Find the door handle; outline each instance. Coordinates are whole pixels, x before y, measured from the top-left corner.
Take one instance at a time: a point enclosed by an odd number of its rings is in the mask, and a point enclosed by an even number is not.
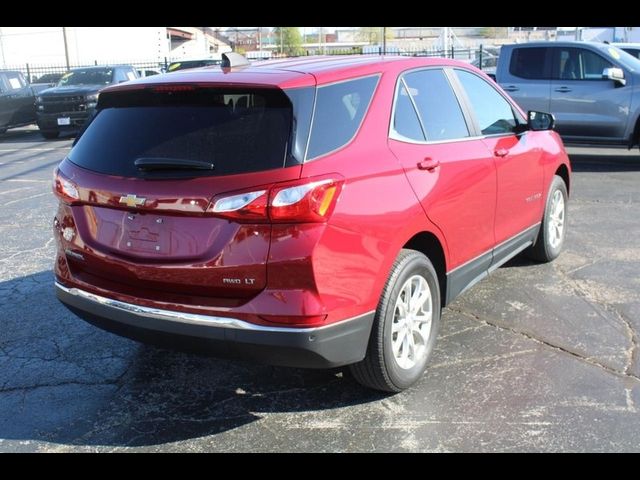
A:
[[[572,89],[568,87],[564,86],[561,87],[557,88],[556,87],[555,91],[558,92],[564,93],[572,91]]]
[[[513,85],[511,85],[503,87],[504,90],[510,92],[518,91],[519,89],[518,87]]]
[[[509,151],[508,149],[502,148],[497,148],[494,152],[495,156],[500,157],[504,157],[508,155]]]
[[[423,160],[417,163],[417,166],[419,170],[425,170],[432,171],[437,168],[440,164],[439,160],[428,157]]]

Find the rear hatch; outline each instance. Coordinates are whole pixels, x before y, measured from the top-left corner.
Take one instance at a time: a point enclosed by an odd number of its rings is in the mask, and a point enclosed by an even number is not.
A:
[[[222,88],[172,84],[148,86],[143,89],[108,93],[101,96],[97,114],[83,133],[58,171],[77,188],[79,200],[72,202],[71,209],[78,234],[72,244],[82,255],[67,255],[72,274],[84,281],[131,294],[150,291],[197,296],[245,299],[253,296],[266,286],[266,267],[272,226],[263,219],[219,217],[212,212],[212,201],[224,194],[268,189],[272,184],[299,178],[301,170],[297,148],[305,143],[295,136],[307,137],[310,114],[299,114],[299,92],[289,95],[279,88],[252,87]],[[313,89],[308,89],[305,112],[310,109],[313,99]]]

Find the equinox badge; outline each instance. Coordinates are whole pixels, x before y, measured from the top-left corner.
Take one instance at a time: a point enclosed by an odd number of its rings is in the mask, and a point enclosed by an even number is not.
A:
[[[125,196],[121,196],[119,200],[119,203],[125,204],[129,207],[143,206],[145,204],[146,198],[139,198],[135,195],[128,194]]]

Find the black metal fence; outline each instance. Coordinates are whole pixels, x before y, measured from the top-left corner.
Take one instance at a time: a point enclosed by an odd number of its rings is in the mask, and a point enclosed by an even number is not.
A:
[[[446,50],[439,48],[419,48],[413,49],[399,48],[391,45],[383,46],[359,46],[347,48],[332,48],[330,43],[321,47],[305,49],[303,56],[310,55],[357,55],[368,54],[437,57],[452,58],[470,62],[485,67],[488,59],[497,58],[497,47],[476,47],[460,48],[452,47]],[[69,70],[65,64],[36,64],[26,63],[21,65],[7,65],[3,69],[21,71],[31,83],[36,83],[44,74],[62,74]],[[172,60],[166,58],[161,61],[148,61],[126,62],[118,61],[87,64],[73,64],[68,68],[75,68],[99,65],[114,65],[125,64],[130,65],[137,69],[153,68],[165,71]],[[284,58],[289,56],[276,50],[271,52],[271,58]]]
[[[112,62],[105,62],[99,63],[95,61],[91,64],[73,64],[68,67],[64,64],[35,64],[27,63],[20,65],[8,65],[3,69],[8,70],[20,71],[28,79],[30,83],[37,83],[42,76],[48,74],[63,74],[71,68],[77,68],[101,65],[119,65],[123,64],[130,65],[137,69],[147,69],[149,68],[165,70],[170,62],[166,58],[163,62],[151,61],[127,62],[120,61]]]

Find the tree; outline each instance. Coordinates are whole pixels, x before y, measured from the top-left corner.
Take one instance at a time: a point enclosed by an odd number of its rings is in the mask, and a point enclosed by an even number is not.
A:
[[[382,44],[382,35],[383,27],[360,27],[356,34],[356,38],[358,41],[367,42],[370,44]],[[393,32],[391,28],[387,26],[385,36],[387,40],[393,40]]]
[[[280,51],[288,56],[298,56],[304,54],[304,50],[302,47],[302,38],[299,29],[296,27],[275,27],[274,32],[276,39],[279,52]]]

